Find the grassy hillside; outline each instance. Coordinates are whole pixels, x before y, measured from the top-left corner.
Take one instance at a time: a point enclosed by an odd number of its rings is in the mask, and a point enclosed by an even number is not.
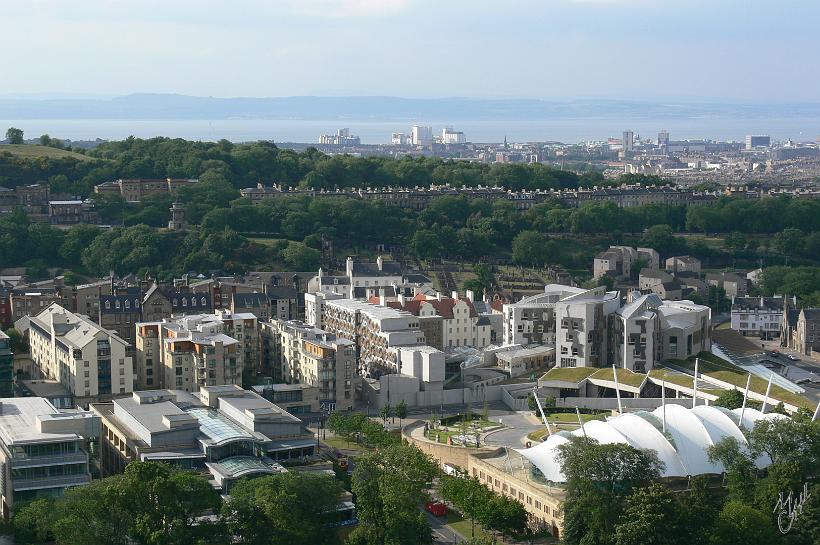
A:
[[[32,158],[45,157],[57,159],[66,158],[72,158],[80,160],[94,160],[84,155],[70,151],[49,147],[38,145],[22,144],[0,144],[0,154],[7,152],[25,158]]]

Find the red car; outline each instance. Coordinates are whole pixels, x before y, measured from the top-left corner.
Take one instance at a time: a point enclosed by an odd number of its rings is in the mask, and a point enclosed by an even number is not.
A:
[[[445,516],[447,512],[447,508],[445,504],[440,502],[427,502],[425,505],[425,509],[432,514],[437,517],[441,517]]]

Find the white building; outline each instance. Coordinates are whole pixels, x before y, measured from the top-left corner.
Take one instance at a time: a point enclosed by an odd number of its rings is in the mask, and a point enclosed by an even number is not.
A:
[[[390,371],[397,371],[399,366],[396,353],[390,349],[400,346],[425,345],[424,333],[419,328],[419,318],[410,313],[358,300],[343,299],[326,302],[324,320],[325,330],[338,336],[353,341],[356,347],[358,370],[364,377],[375,368]]]
[[[616,311],[613,317],[611,340],[613,360],[611,364],[640,373],[648,372],[664,359],[683,359],[711,348],[711,309],[703,305],[698,305],[689,301],[664,301],[654,293],[639,297]]]
[[[556,329],[554,308],[557,302],[567,296],[584,292],[586,289],[554,284],[545,285],[544,293],[526,297],[516,303],[504,304],[503,309],[503,341],[505,345],[549,344],[554,346]]]
[[[773,297],[736,297],[732,298],[731,317],[731,328],[745,335],[751,335],[766,339],[770,339],[779,335],[784,313],[784,299],[781,295]]]
[[[463,131],[456,131],[451,128],[444,128],[442,131],[442,135],[441,140],[442,144],[464,144],[466,141]]]
[[[6,520],[15,504],[27,502],[40,498],[51,498],[59,496],[67,489],[87,484],[91,481],[87,443],[97,439],[99,432],[99,418],[88,412],[77,411],[61,412],[44,398],[38,397],[0,398],[0,494],[2,498],[2,514]]]
[[[319,291],[315,292],[310,292],[305,294],[305,322],[316,329],[324,329],[323,314],[324,316],[326,302],[336,300],[348,298],[344,295],[333,291]]]
[[[411,145],[416,146],[428,146],[432,144],[433,140],[433,135],[432,128],[428,126],[413,125],[411,131]]]
[[[581,293],[570,295],[562,299],[555,307],[555,318],[557,326],[556,342],[557,362],[558,367],[601,367],[609,365],[608,350],[608,319],[620,306],[620,297],[618,292],[606,292],[604,287],[599,287]]]
[[[59,381],[81,404],[91,399],[133,392],[134,372],[131,357],[126,355],[129,344],[114,333],[102,328],[85,316],[72,313],[56,303],[52,303],[35,316],[24,317],[16,322],[15,326],[22,333],[28,333],[31,356],[35,372],[42,377]]]

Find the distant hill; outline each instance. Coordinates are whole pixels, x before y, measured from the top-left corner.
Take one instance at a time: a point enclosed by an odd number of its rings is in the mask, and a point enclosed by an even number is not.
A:
[[[0,144],[0,155],[6,152],[15,155],[27,158],[44,157],[59,159],[60,158],[72,158],[80,160],[95,160],[95,158],[89,157],[76,152],[38,145],[28,144]]]
[[[773,104],[718,102],[657,102],[614,100],[586,100],[552,101],[529,99],[482,99],[460,98],[416,99],[383,96],[236,98],[201,97],[167,94],[134,94],[110,99],[0,99],[0,119],[285,119],[303,120],[318,119],[359,120],[424,120],[445,119],[455,121],[568,119],[618,117],[688,119],[709,117],[744,118],[779,117],[820,117],[820,103],[777,103]]]

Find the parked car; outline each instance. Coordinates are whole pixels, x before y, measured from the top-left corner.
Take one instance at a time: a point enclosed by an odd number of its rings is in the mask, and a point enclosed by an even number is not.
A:
[[[767,355],[772,357],[776,357],[780,355],[780,352],[777,350],[771,350],[766,352]]]
[[[794,361],[800,361],[800,358],[791,354],[788,354],[787,357],[789,360]]]

